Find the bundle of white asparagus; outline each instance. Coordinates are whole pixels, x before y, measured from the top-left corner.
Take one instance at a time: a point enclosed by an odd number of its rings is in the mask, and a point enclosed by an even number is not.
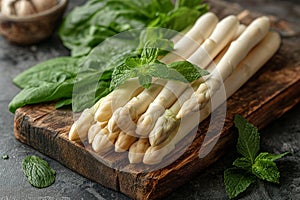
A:
[[[165,156],[172,152],[177,144],[214,110],[209,102],[213,96],[223,84],[227,97],[217,99],[215,105],[220,105],[237,90],[270,59],[280,46],[280,38],[278,34],[270,31],[270,23],[267,17],[261,17],[256,19],[248,26],[240,24],[238,18],[234,16],[229,16],[219,21],[215,14],[207,13],[199,18],[193,27],[182,38],[175,42],[174,51],[168,54],[160,60],[166,64],[182,60],[186,60],[202,68],[207,69],[210,73],[207,77],[201,78],[189,84],[178,81],[155,79],[149,89],[145,89],[140,86],[136,78],[129,79],[121,86],[99,101],[91,108],[84,110],[80,117],[73,125],[69,133],[69,139],[75,141],[86,139],[96,153],[105,152],[114,148],[115,152],[129,151],[128,157],[130,163],[159,164]]]

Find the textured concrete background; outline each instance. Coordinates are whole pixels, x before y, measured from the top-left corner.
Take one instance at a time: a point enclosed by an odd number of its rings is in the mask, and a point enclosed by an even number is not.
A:
[[[12,78],[24,70],[35,64],[53,57],[64,55],[68,55],[68,51],[63,47],[56,34],[52,38],[38,45],[26,47],[19,47],[8,43],[0,36],[0,138],[0,155],[9,155],[10,159],[6,160],[0,159],[0,199],[90,199],[129,199],[123,195],[105,188],[100,185],[90,181],[66,168],[59,163],[43,155],[31,148],[17,141],[13,135],[13,115],[6,109],[9,102],[19,90],[11,82]],[[276,199],[280,200],[293,199],[293,200],[300,199],[300,104],[272,123],[262,131],[262,150],[274,153],[278,153],[286,151],[292,152],[294,155],[281,159],[277,163],[281,173],[280,185],[276,185],[262,182],[257,185],[252,187],[241,199],[245,200],[256,199]],[[233,150],[212,166],[204,173],[200,174],[192,180],[181,187],[166,199],[197,199],[201,200],[216,199],[227,199],[223,183],[223,171],[230,166],[236,155]],[[28,155],[36,155],[40,156],[49,162],[50,166],[54,168],[57,172],[56,181],[52,186],[44,189],[37,189],[31,186],[25,178],[21,169],[21,163],[23,158]],[[233,0],[229,1],[236,2],[249,9],[275,15],[279,17],[295,23],[299,23],[300,17],[300,5],[298,0],[281,1],[277,0],[255,0],[251,1]],[[84,0],[72,0],[69,5],[69,9],[84,2]]]

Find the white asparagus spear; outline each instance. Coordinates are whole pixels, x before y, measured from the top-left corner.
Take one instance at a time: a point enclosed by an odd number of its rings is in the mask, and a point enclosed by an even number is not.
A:
[[[197,65],[202,68],[206,68],[206,67],[214,58],[217,54],[221,52],[221,51],[232,39],[235,35],[237,31],[239,26],[239,22],[236,16],[230,15],[225,18],[218,23],[211,36],[207,39],[205,41],[191,56],[188,60],[188,61],[193,63]]]
[[[143,161],[143,157],[145,152],[149,147],[150,146],[148,138],[141,138],[138,140],[130,146],[129,151],[128,158],[130,163],[141,163]]]
[[[233,16],[228,16],[219,22],[210,37],[204,41],[204,42],[191,56],[188,60],[189,61],[203,68],[204,68],[210,63],[213,58],[217,56],[220,52],[232,39],[236,33],[238,28],[239,23],[237,17]],[[169,80],[165,86],[159,94],[155,99],[149,106],[148,110],[138,119],[136,133],[137,134],[144,137],[148,136],[148,135],[153,128],[158,118],[164,113],[165,109],[170,107],[187,87],[190,85],[176,81]],[[186,50],[186,47],[181,47]]]
[[[96,123],[92,125],[91,126],[88,131],[88,143],[90,143],[90,145],[93,141],[96,135],[96,134],[100,132],[102,128],[100,124],[98,123]]]
[[[180,120],[176,119],[176,116],[182,104],[191,96],[194,91],[192,88],[187,88],[180,96],[174,104],[168,109],[166,109],[163,115],[159,117],[149,135],[149,141],[151,145],[152,146],[156,146],[161,143],[168,138],[169,133],[174,129],[176,128],[180,121]],[[199,86],[200,82],[197,83],[199,84],[194,84],[197,86],[193,89],[195,89]]]
[[[209,71],[211,73],[215,67],[216,64],[219,63],[219,62],[222,58],[228,49],[231,43],[229,43],[216,57],[211,64],[207,69],[207,71]],[[233,41],[237,39],[244,31],[246,28],[247,27],[243,24],[240,24],[232,40]]]
[[[139,116],[147,109],[148,105],[152,102],[162,89],[166,82],[166,80],[159,79],[152,83],[151,88],[143,90],[139,95],[131,99],[127,104],[122,107],[121,107],[114,112],[108,123],[108,128],[110,132],[114,132],[118,130],[121,130],[127,132],[131,132],[135,130],[136,126],[136,121]]]
[[[226,92],[228,98],[234,93],[246,82],[273,56],[278,49],[280,45],[280,37],[278,33],[273,32],[269,32],[266,36],[241,62],[231,75],[226,79],[224,84]],[[200,121],[193,120],[199,116],[197,112],[193,113],[182,119],[181,125],[178,131],[174,131],[169,138],[159,145],[157,146],[150,146],[147,150],[143,159],[143,163],[151,165],[160,163],[165,156],[175,149],[175,145],[185,137],[195,127],[202,121],[207,117],[208,117],[213,110],[211,111],[210,104],[207,104],[200,112]],[[220,98],[220,100],[215,107],[216,108],[224,102]]]
[[[73,141],[77,141],[84,140],[87,136],[89,128],[95,123],[94,119],[94,115],[96,111],[102,100],[100,99],[95,105],[90,108],[85,109],[81,114],[80,116],[72,125],[68,135],[69,136],[69,140]]]
[[[194,53],[194,52],[205,39],[211,34],[218,22],[218,18],[217,17],[214,13],[209,12],[199,17],[199,18],[195,23],[191,29],[178,41],[176,42],[174,46],[174,50],[163,58],[161,60],[162,62],[167,63],[171,63],[176,61],[185,60],[192,54]],[[190,47],[188,48],[185,47]]]
[[[115,143],[115,152],[122,152],[127,151],[134,142],[137,141],[138,138],[137,138],[131,135],[134,135],[134,133],[125,132],[121,131],[119,134],[117,139]]]
[[[250,50],[262,40],[268,32],[270,27],[270,23],[268,17],[260,17],[253,21],[246,29],[236,41],[232,42],[230,46],[218,64],[215,69],[205,83],[201,84],[196,92],[194,92],[190,99],[184,103],[176,117],[181,118],[193,112],[203,108],[215,91],[218,89],[222,82],[224,80],[231,74],[234,69],[242,59],[246,57]]]
[[[95,121],[102,122],[108,121],[112,115],[113,112],[118,108],[124,105],[132,98],[138,95],[143,89],[140,85],[139,87],[139,82],[137,78],[133,78],[128,80],[118,88],[105,97],[103,99],[96,112],[94,117]]]
[[[112,108],[117,107],[126,103],[129,99],[138,94],[142,91],[142,87],[139,86],[137,78],[127,80],[122,86],[115,90],[107,96],[100,99],[95,105],[90,108],[85,109],[81,114],[79,118],[74,122],[69,132],[69,140],[74,141],[78,141],[83,140],[87,137],[90,127],[98,121],[100,122],[101,127],[105,126],[108,120],[112,114]],[[122,95],[122,98],[116,98],[117,95]]]
[[[97,132],[93,139],[92,143],[92,147],[95,152],[100,153],[105,152],[109,150],[113,147],[116,140],[119,134],[119,132],[115,132],[111,133],[108,131],[107,127],[106,127]]]

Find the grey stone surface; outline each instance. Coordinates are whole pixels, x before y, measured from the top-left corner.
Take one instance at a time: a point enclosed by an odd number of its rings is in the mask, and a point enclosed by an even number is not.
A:
[[[108,189],[81,176],[63,166],[54,160],[19,142],[14,138],[13,131],[13,115],[7,109],[8,103],[19,90],[11,82],[12,78],[24,70],[31,66],[47,59],[62,55],[68,55],[68,51],[63,46],[58,38],[55,34],[51,39],[34,46],[24,47],[20,47],[10,44],[0,37],[0,156],[7,154],[10,158],[7,160],[0,159],[0,199],[89,199],[129,199],[123,195]],[[278,153],[286,151],[292,152],[294,154],[285,158],[277,162],[279,168],[281,172],[280,185],[261,182],[257,185],[249,189],[241,198],[242,200],[267,199],[285,200],[289,199],[296,200],[300,198],[300,104],[293,108],[293,109],[261,131],[262,135],[262,150],[274,153]],[[208,168],[205,172],[200,174],[170,195],[167,199],[198,199],[202,200],[217,199],[227,199],[223,183],[223,171],[230,166],[236,155],[232,149],[226,156]],[[50,166],[57,171],[56,182],[50,187],[43,189],[36,189],[29,184],[23,174],[21,167],[22,159],[28,155],[37,155],[49,162]],[[270,1],[266,0],[244,1],[238,1],[234,1],[259,11],[270,12],[283,17],[287,16],[296,23],[299,18],[299,6],[298,1]],[[84,0],[71,0],[69,6],[69,10],[75,6],[85,2]],[[292,8],[293,12],[287,10]]]

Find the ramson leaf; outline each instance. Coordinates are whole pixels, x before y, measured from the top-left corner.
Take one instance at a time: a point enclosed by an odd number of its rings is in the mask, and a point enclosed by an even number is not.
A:
[[[238,128],[239,134],[237,146],[237,151],[241,154],[246,158],[250,160],[252,164],[253,164],[256,157],[259,151],[260,141],[260,137],[257,128],[241,116],[239,115],[235,115],[234,122],[235,126]]]
[[[234,168],[230,168],[230,169],[225,170],[224,175],[224,180],[226,191],[228,194],[229,198],[233,198],[238,196],[238,195],[246,190],[251,184],[255,182],[255,177],[250,174],[249,174],[242,170]]]
[[[28,156],[22,160],[22,169],[30,184],[34,186],[35,187],[42,188],[47,187],[54,183],[55,179],[55,170],[54,170],[50,167],[46,161],[36,156]]]
[[[258,178],[271,182],[275,183],[279,183],[279,179],[280,175],[277,167],[275,162],[272,161],[267,159],[259,159],[257,160],[256,160],[252,167],[252,173],[258,177]]]

